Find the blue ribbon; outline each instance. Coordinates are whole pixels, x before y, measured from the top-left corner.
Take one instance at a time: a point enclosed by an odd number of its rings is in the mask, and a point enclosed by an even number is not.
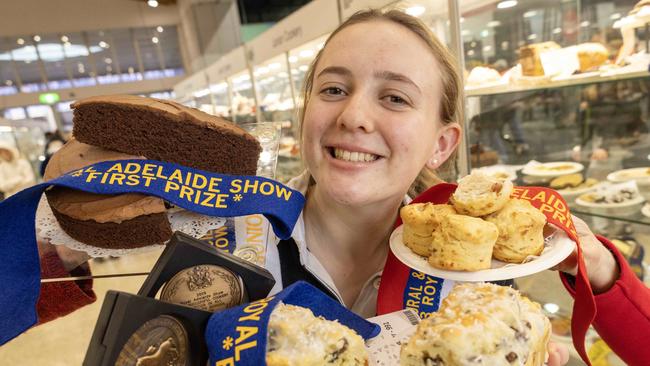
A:
[[[428,318],[432,313],[437,312],[441,302],[441,293],[444,281],[444,278],[435,277],[410,268],[408,279],[404,289],[403,300],[403,308],[409,308],[415,310],[421,318]]]
[[[37,322],[36,306],[40,289],[40,266],[35,234],[35,216],[38,203],[44,190],[51,186],[59,186],[99,194],[140,193],[159,197],[179,207],[206,215],[224,217],[242,216],[259,213],[267,217],[277,236],[284,239],[289,237],[304,205],[304,197],[298,192],[270,179],[254,176],[231,176],[198,170],[175,164],[151,160],[131,159],[98,163],[73,171],[53,180],[30,187],[0,202],[0,257],[3,263],[0,267],[0,345],[12,339]]]
[[[336,321],[354,330],[366,340],[379,334],[381,328],[376,324],[369,322],[348,310],[338,302],[334,300],[306,282],[299,281],[274,296],[237,307],[214,313],[211,317],[206,328],[205,336],[210,358],[210,365],[265,365],[268,324],[272,311],[279,302],[310,308],[314,314],[329,320]]]

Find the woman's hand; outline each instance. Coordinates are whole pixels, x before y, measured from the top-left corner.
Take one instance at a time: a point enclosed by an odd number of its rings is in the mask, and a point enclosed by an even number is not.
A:
[[[586,270],[593,292],[596,294],[605,292],[611,288],[618,279],[620,274],[620,270],[616,261],[613,255],[595,236],[584,221],[574,216],[572,216],[579,239],[581,243]],[[575,276],[577,273],[577,249],[572,254],[556,266],[555,269]]]
[[[569,360],[569,352],[567,346],[560,344],[552,342],[548,343],[547,349],[548,355],[547,366],[559,366],[566,365]]]

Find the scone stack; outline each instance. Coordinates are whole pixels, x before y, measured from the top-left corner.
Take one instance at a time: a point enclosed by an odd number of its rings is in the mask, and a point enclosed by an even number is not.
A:
[[[542,314],[540,305],[529,300],[512,288],[484,283],[464,283],[456,286],[443,301],[438,312],[419,323],[416,332],[402,347],[400,357],[400,366],[444,365],[449,366],[472,365],[508,366],[513,365],[540,366],[544,364],[546,348],[550,335],[551,326],[549,320]]]
[[[514,187],[510,181],[496,178],[481,172],[474,172],[459,181],[459,185],[450,200],[450,204],[437,205],[429,203],[412,204],[401,208],[400,214],[404,224],[403,239],[404,244],[417,254],[428,258],[428,262],[436,268],[461,271],[476,271],[490,268],[492,258],[511,263],[521,263],[531,256],[540,255],[544,247],[543,229],[546,223],[546,217],[526,200],[509,198]]]

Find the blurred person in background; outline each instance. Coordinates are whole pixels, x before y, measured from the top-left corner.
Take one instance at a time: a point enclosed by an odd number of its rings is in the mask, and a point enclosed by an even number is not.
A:
[[[21,156],[17,149],[12,146],[5,144],[0,144],[0,197],[3,199],[8,197],[19,191],[32,185],[35,183],[35,178],[34,173],[30,164],[25,158]]]

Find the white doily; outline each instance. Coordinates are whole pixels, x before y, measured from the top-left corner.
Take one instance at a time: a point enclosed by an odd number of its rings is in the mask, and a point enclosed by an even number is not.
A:
[[[64,245],[72,249],[86,252],[92,257],[121,256],[130,254],[141,253],[163,248],[165,245],[153,245],[145,247],[126,249],[111,249],[94,247],[80,242],[72,238],[62,230],[51,209],[45,196],[42,196],[36,214],[36,233],[38,239],[48,240],[51,244],[58,245]],[[179,231],[197,238],[204,236],[209,230],[225,225],[225,218],[215,217],[203,215],[189,211],[181,210],[168,210],[167,214],[170,222],[172,231]]]

